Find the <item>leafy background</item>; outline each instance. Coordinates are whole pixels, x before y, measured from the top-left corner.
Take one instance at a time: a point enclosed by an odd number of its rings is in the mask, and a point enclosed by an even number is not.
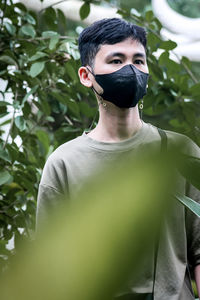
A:
[[[81,134],[84,130],[94,126],[98,116],[98,112],[95,97],[92,92],[81,85],[78,78],[77,71],[80,65],[79,54],[77,48],[77,38],[81,28],[85,26],[81,20],[87,17],[90,12],[90,4],[107,5],[118,7],[118,11],[125,19],[147,28],[148,32],[148,64],[151,75],[149,82],[148,94],[145,96],[143,116],[144,120],[165,129],[173,130],[188,135],[200,146],[200,121],[199,117],[200,107],[199,97],[200,91],[199,74],[195,66],[185,56],[178,62],[170,61],[169,54],[177,45],[172,41],[163,41],[160,35],[161,24],[154,16],[150,8],[150,1],[135,1],[134,11],[130,1],[85,1],[80,10],[80,22],[76,23],[66,19],[61,10],[50,7],[37,14],[28,10],[23,4],[10,1],[2,0],[0,4],[1,13],[0,18],[0,77],[3,88],[0,92],[0,211],[0,271],[5,270],[9,261],[9,257],[14,255],[18,250],[21,240],[30,238],[35,225],[35,216],[37,192],[42,170],[47,157],[61,144]],[[163,52],[158,59],[155,55],[156,50],[161,48]],[[11,239],[15,247],[10,249],[8,245]],[[5,125],[9,126],[9,130],[5,130]],[[177,10],[179,1],[174,1],[177,5]]]

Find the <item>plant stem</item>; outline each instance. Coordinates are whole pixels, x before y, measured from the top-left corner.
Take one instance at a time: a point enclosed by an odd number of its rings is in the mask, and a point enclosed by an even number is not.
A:
[[[173,52],[175,51],[172,51],[173,53],[177,58],[179,62],[184,68],[188,74],[194,82],[196,85],[198,82],[198,81],[194,74],[193,73],[189,67],[188,69],[188,67],[179,57],[176,53]]]
[[[3,22],[6,9],[6,0],[4,0],[4,6],[2,11],[1,24],[0,26],[2,30],[3,26]]]
[[[4,150],[8,142],[9,137],[11,133],[13,127],[14,121],[16,110],[15,108],[14,108],[11,121],[9,130],[3,146],[3,148]],[[16,91],[15,97],[15,101],[16,101],[18,94]]]

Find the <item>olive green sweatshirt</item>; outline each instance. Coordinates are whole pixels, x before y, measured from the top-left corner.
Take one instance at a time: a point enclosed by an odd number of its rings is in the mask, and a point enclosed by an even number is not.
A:
[[[119,142],[110,143],[97,141],[89,137],[85,132],[80,136],[58,147],[49,157],[44,168],[39,188],[37,210],[37,226],[40,227],[48,217],[49,209],[58,205],[55,199],[67,192],[71,199],[76,194],[88,178],[101,170],[108,162],[112,162],[122,153],[134,152],[142,146],[147,147],[154,142],[160,145],[160,136],[156,127],[152,125],[143,122],[142,128],[129,139]],[[178,201],[174,206],[173,212],[168,217],[164,224],[165,230],[160,239],[157,261],[156,275],[155,280],[155,300],[189,300],[194,298],[191,292],[191,287],[189,277],[186,269],[188,262],[194,268],[196,264],[200,264],[200,219],[190,212],[181,204]],[[148,293],[152,292],[153,278],[153,259],[142,271],[138,279],[138,283],[133,285],[130,281],[127,287],[127,293],[137,292],[138,293]],[[180,141],[186,141],[189,148],[185,150],[191,155],[200,157],[200,149],[188,138],[184,136],[170,131],[166,131],[168,139],[168,146],[175,144]],[[200,192],[190,185],[186,194],[195,200],[200,202]],[[182,177],[179,188],[181,193],[185,193],[186,189],[186,183],[184,178]]]

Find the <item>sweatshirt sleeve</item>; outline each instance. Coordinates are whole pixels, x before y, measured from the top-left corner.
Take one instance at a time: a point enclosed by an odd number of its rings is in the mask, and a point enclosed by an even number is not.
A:
[[[59,204],[59,200],[62,196],[62,192],[61,194],[59,191],[52,187],[44,184],[40,184],[39,186],[38,195],[37,205],[36,218],[36,226],[37,230],[42,226],[43,226],[48,223],[48,219],[51,213]]]
[[[62,198],[62,202],[65,194],[65,200],[68,194],[68,179],[67,175],[66,164],[62,160],[62,156],[56,154],[55,151],[48,159],[43,170],[42,177],[40,182],[37,200],[36,224],[37,230],[42,226],[48,223],[48,218],[52,212],[56,210]]]
[[[196,265],[200,264],[200,218],[198,217],[188,209],[186,211],[186,228],[187,232],[188,250],[188,257],[189,263],[193,270]],[[200,190],[199,190],[191,184],[187,184],[186,193],[186,195],[194,200],[200,204]],[[188,143],[189,147],[188,151],[190,155],[200,158],[200,149],[194,142],[190,140]]]
[[[200,264],[200,218],[198,217],[194,214],[188,209],[186,211],[186,227],[187,231],[188,251],[188,255],[189,263],[193,270],[196,265]],[[189,183],[187,190],[187,196],[200,203],[200,191],[190,184]]]

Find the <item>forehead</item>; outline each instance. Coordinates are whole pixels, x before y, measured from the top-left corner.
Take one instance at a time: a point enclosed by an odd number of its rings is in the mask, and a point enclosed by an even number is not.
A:
[[[101,46],[99,50],[96,55],[95,59],[104,58],[114,52],[121,53],[127,56],[134,56],[134,54],[139,53],[144,54],[142,55],[146,56],[146,53],[144,47],[141,43],[137,41],[132,39],[133,38],[129,38],[119,43],[118,43],[110,45],[110,44],[101,45]]]

